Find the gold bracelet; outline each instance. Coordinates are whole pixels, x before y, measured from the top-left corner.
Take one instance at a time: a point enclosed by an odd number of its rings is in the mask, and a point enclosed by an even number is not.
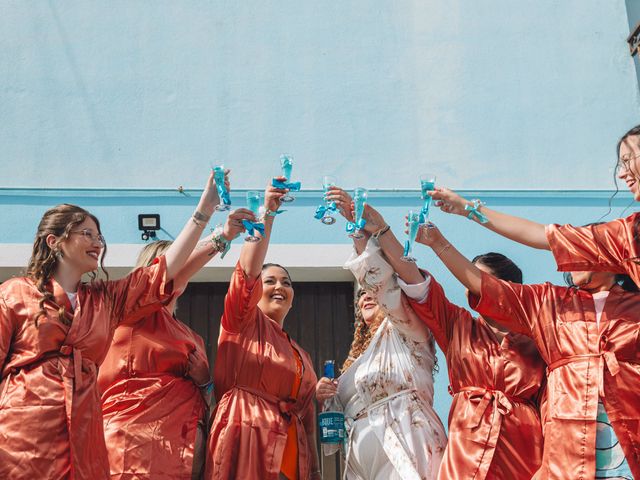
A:
[[[436,252],[436,255],[439,256],[451,247],[451,245],[452,244],[448,243],[438,252]]]

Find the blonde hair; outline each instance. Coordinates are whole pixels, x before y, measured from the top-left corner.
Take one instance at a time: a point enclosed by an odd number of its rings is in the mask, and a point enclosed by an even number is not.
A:
[[[148,244],[143,247],[138,256],[135,267],[144,267],[152,265],[155,259],[160,256],[164,254],[172,244],[172,241],[164,240],[158,240]]]
[[[358,304],[358,300],[364,292],[364,289],[359,289],[356,294],[354,301],[355,313],[355,326],[354,337],[347,357],[341,368],[341,373],[343,373],[364,353],[370,344],[372,339],[380,326],[386,315],[383,309],[378,306],[379,310],[368,326],[363,317],[362,312]],[[432,370],[432,375],[439,371],[437,355],[434,355],[434,362]],[[430,347],[435,353],[435,341],[432,333],[430,333],[428,341]]]
[[[340,369],[343,374],[353,363],[368,347],[372,339],[385,317],[385,313],[380,307],[376,315],[372,320],[369,325],[365,322],[360,308],[358,304],[358,300],[364,291],[359,289],[354,300],[355,314],[355,328],[354,335],[347,358]]]

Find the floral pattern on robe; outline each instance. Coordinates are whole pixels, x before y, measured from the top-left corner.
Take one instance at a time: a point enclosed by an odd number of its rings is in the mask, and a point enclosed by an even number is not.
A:
[[[359,403],[364,407],[369,424],[400,478],[410,480],[435,479],[446,444],[446,436],[443,425],[433,409],[433,369],[435,361],[435,352],[433,342],[414,340],[417,331],[426,332],[426,327],[422,323],[412,324],[401,305],[401,291],[392,268],[384,258],[376,239],[371,238],[361,256],[353,256],[344,265],[351,270],[361,286],[374,296],[386,315],[366,350],[350,368],[355,368],[355,384]],[[353,445],[347,448],[347,472]],[[348,407],[344,415],[354,417],[363,412],[350,412]]]

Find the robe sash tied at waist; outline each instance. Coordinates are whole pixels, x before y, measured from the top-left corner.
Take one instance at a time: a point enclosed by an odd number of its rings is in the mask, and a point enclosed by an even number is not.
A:
[[[473,416],[469,419],[469,428],[477,428],[480,424],[486,410],[491,403],[494,411],[500,414],[493,417],[492,428],[494,427],[499,431],[503,415],[509,415],[513,409],[513,402],[530,404],[531,400],[515,396],[511,396],[500,390],[487,389],[482,387],[469,386],[460,388],[456,393],[449,387],[450,394],[454,396],[462,392],[469,392],[468,400],[473,403],[477,403]]]
[[[562,358],[552,363],[547,366],[547,375],[558,368],[569,364],[575,362],[586,360],[591,358],[604,359],[603,369],[605,365],[612,376],[617,375],[620,370],[618,360],[614,352],[608,351],[604,351],[599,353],[574,355]],[[604,389],[604,374],[599,374],[598,385],[598,391],[601,398],[605,398]],[[640,363],[637,359],[628,360],[626,359],[622,361],[630,363]]]
[[[370,411],[389,402],[398,397],[404,395],[408,395],[417,391],[414,389],[404,389],[393,394],[382,398],[364,408],[360,409],[356,412],[347,410],[345,412],[345,421],[350,429],[354,421],[358,420],[367,416]]]
[[[297,414],[294,410],[297,400],[291,397],[284,399],[282,399],[276,396],[260,390],[251,387],[239,385],[235,385],[234,388],[247,392],[277,406],[281,414],[289,419],[292,414]]]
[[[476,404],[472,414],[468,421],[467,428],[475,430],[481,439],[485,439],[485,447],[482,461],[478,464],[476,472],[478,478],[485,478],[494,456],[500,433],[504,416],[510,415],[514,408],[514,403],[518,403],[532,406],[531,400],[525,398],[509,395],[501,390],[491,389],[475,386],[462,387],[456,393],[449,385],[449,393],[453,396],[463,393],[467,394],[468,401],[471,405]],[[490,404],[494,413],[490,415],[490,420],[483,421]]]

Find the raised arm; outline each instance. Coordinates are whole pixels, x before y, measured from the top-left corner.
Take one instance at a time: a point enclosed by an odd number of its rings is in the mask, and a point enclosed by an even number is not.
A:
[[[220,200],[217,191],[214,179],[213,170],[210,174],[197,207],[185,225],[180,233],[165,254],[166,262],[166,281],[172,280],[175,276],[183,267],[189,257]],[[225,183],[228,181],[225,176]]]
[[[471,262],[465,257],[450,243],[449,243],[436,226],[430,223],[420,227],[415,241],[430,247],[455,277],[474,295],[479,295],[481,291],[482,281],[482,272]]]
[[[429,193],[443,212],[460,215],[469,218],[487,228],[505,237],[522,244],[539,249],[550,250],[550,246],[546,236],[545,225],[519,217],[501,213],[479,204],[475,205],[476,210],[483,215],[487,221],[484,223],[480,221],[479,216],[472,213],[474,202],[465,199],[451,190],[444,188],[439,188]]]
[[[331,186],[326,194],[326,200],[335,202],[339,212],[348,222],[354,222],[354,206],[352,198],[345,190],[337,186]],[[357,254],[361,254],[365,249],[372,232],[369,225],[365,225],[362,238],[353,238],[354,247]]]
[[[223,227],[215,230],[209,235],[199,241],[183,267],[176,275],[174,279],[174,292],[181,293],[187,286],[191,278],[213,258],[220,253],[224,253],[227,245],[241,233],[245,230],[242,220],[256,221],[254,214],[249,209],[241,208],[230,213],[227,217]]]
[[[247,278],[247,282],[251,284],[258,278],[261,273],[263,264],[267,253],[272,228],[275,217],[269,214],[277,211],[281,204],[281,200],[288,190],[275,188],[270,185],[265,189],[264,209],[265,207],[264,224],[264,234],[261,241],[257,242],[245,242],[242,248],[239,263]],[[286,181],[285,177],[278,177],[279,180]]]

